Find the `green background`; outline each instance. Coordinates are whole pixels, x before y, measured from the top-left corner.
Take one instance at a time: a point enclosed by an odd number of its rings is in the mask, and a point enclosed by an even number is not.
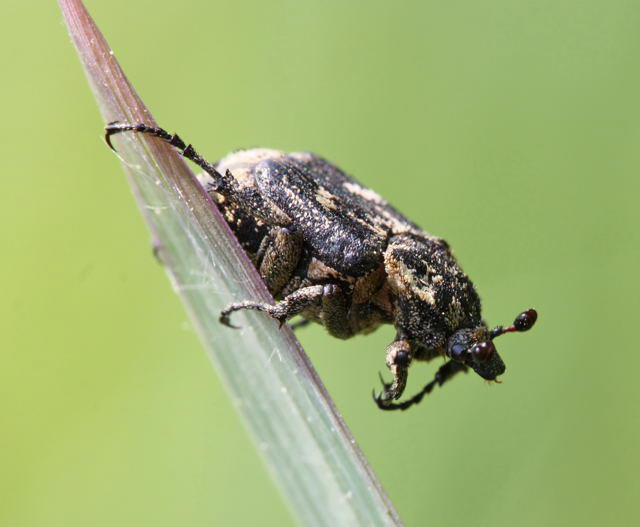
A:
[[[423,2],[190,1],[182,3],[114,0],[87,3],[130,78],[160,123],[192,142],[212,160],[244,145],[316,151],[379,192],[426,229],[447,239],[480,291],[489,324],[506,324],[522,309],[536,306],[540,323],[530,334],[504,337],[497,342],[508,367],[502,385],[489,385],[472,374],[455,380],[408,413],[388,414],[377,411],[370,399],[393,328],[342,343],[315,327],[300,332],[301,341],[407,525],[636,525],[639,521],[640,353],[636,346],[640,289],[638,285],[640,130],[640,4],[634,1],[477,1]],[[102,124],[55,2],[32,4],[11,0],[3,4],[2,59],[2,144],[0,360],[0,526],[130,526],[291,525],[292,521],[224,393],[164,273],[151,255],[148,235],[133,202],[119,163],[100,140]],[[416,390],[432,377],[435,364],[412,367],[409,390]]]

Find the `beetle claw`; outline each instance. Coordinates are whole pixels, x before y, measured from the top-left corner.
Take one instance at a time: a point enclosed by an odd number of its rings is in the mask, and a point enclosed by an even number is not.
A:
[[[384,388],[384,392],[387,393],[393,384],[394,383],[387,383],[384,379],[381,373],[382,372],[378,372],[379,379]]]
[[[235,329],[241,329],[240,326],[235,325],[230,322],[230,313],[226,313],[224,312],[220,314],[219,318],[219,322],[224,325],[230,328]]]

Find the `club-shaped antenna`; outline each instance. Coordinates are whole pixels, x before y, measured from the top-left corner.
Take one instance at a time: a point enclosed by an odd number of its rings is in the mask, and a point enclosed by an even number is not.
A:
[[[517,315],[512,325],[504,327],[502,326],[498,326],[490,331],[490,338],[491,340],[503,334],[513,332],[523,332],[532,328],[537,319],[537,311],[534,309],[529,309]]]

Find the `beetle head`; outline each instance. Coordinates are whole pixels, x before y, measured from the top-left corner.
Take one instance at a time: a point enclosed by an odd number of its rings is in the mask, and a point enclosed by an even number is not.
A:
[[[537,312],[532,308],[518,315],[511,326],[504,327],[500,326],[490,331],[483,326],[471,329],[461,329],[455,332],[447,341],[446,355],[453,360],[460,362],[471,368],[484,379],[494,380],[506,370],[505,365],[498,353],[493,342],[494,338],[508,332],[526,331],[532,327],[537,319]]]

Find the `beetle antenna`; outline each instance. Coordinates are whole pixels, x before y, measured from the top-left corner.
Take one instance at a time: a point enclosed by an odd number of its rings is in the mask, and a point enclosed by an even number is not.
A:
[[[537,320],[537,311],[534,309],[529,309],[517,315],[512,325],[504,327],[502,326],[498,326],[490,331],[490,338],[493,339],[503,334],[513,332],[522,332],[531,329]]]

